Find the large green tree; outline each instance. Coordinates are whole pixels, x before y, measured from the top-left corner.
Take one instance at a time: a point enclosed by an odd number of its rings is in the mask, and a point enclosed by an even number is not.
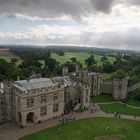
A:
[[[89,67],[95,64],[96,64],[96,62],[94,58],[94,55],[91,55],[90,57],[85,60],[85,65],[86,63],[87,67]]]

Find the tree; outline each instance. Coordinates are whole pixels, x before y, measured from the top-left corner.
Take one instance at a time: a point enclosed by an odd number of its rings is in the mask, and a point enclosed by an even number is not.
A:
[[[140,75],[140,65],[136,66],[133,70],[133,74],[138,75]]]
[[[45,62],[45,64],[50,71],[53,72],[54,72],[54,69],[59,65],[59,61],[58,63],[55,59],[51,58],[48,58]]]
[[[64,65],[68,67],[68,71],[71,72],[75,72],[76,68],[75,64],[69,61],[67,61]]]
[[[47,66],[44,66],[41,71],[42,78],[43,77],[50,77],[51,76],[51,72],[48,68]]]
[[[126,74],[124,70],[117,70],[113,76],[113,78],[122,79],[126,77]]]
[[[62,67],[63,66],[59,65],[54,69],[54,75],[56,76],[60,75],[58,76],[62,75]]]
[[[11,58],[11,62],[14,66],[18,61],[18,58]]]
[[[113,65],[108,61],[107,61],[103,63],[102,68],[102,72],[106,73],[110,73],[114,71]]]
[[[76,63],[77,59],[74,57],[72,57],[71,60],[73,63]]]
[[[91,55],[90,57],[85,60],[85,65],[86,63],[87,67],[89,67],[95,64],[96,64],[96,62],[94,58],[94,55]]]
[[[104,63],[109,60],[108,59],[105,54],[101,59],[101,62]]]

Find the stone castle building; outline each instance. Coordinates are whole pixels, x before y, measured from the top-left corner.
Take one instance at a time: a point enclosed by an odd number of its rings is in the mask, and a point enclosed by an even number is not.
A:
[[[71,101],[75,105],[79,104],[83,108],[88,108],[90,101],[90,97],[98,95],[102,93],[111,94],[115,98],[113,99],[119,100],[124,99],[127,95],[127,79],[120,79],[122,80],[115,79],[112,81],[102,81],[100,73],[92,73],[78,67],[76,67],[76,72],[71,74],[68,73],[68,68],[65,67],[63,70],[63,77],[56,77],[48,79],[49,78],[37,78],[24,80],[20,80],[13,82],[4,82],[0,84],[0,123],[11,121],[15,121],[23,127],[26,127],[28,124],[40,122],[44,120],[59,116],[63,114],[65,110],[65,105]]]

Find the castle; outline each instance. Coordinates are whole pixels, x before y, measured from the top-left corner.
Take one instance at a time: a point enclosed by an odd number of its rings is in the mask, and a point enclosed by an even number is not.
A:
[[[127,97],[127,87],[128,79],[115,79],[112,81],[103,81],[99,73],[88,72],[87,70],[82,69],[77,66],[75,73],[68,73],[68,68],[64,67],[62,71],[64,75],[60,77],[46,78],[36,78],[24,80],[20,80],[13,82],[9,82],[5,81],[0,84],[0,123],[11,121],[16,121],[16,123],[25,128],[29,124],[33,124],[61,115],[65,112],[66,108],[66,104],[70,104],[68,103],[71,102],[75,105],[79,104],[83,108],[88,108],[90,101],[90,97],[98,95],[102,93],[111,94],[117,100],[121,100]]]

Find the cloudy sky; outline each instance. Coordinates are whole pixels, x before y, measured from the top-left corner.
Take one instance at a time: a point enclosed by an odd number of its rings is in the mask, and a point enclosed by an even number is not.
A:
[[[140,0],[0,0],[0,44],[9,44],[48,45],[72,45],[102,47],[118,49],[127,49],[140,50]]]

